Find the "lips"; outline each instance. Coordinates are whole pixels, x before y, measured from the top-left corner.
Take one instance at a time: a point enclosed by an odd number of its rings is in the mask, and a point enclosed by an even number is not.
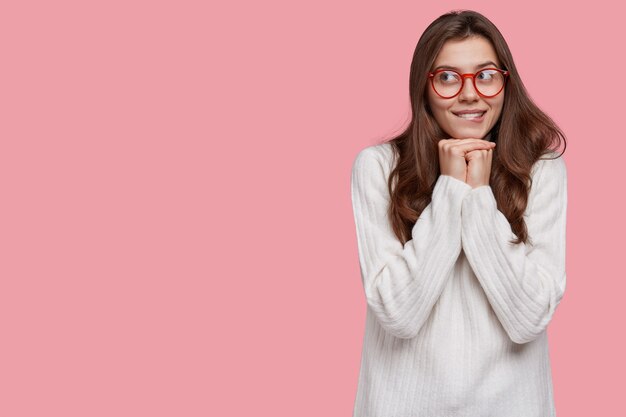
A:
[[[458,114],[455,113],[456,117],[460,120],[471,123],[482,123],[485,119],[484,114],[485,116],[486,111],[479,111],[474,113],[468,112],[462,112]]]
[[[453,112],[458,118],[465,121],[477,123],[481,123],[484,119],[484,115],[486,112],[486,110],[482,110],[476,109],[478,110],[467,110],[459,112]]]
[[[458,114],[477,113],[483,113],[487,111],[488,110],[478,109],[466,109],[468,110],[464,110],[454,111],[452,113],[459,115]]]
[[[486,110],[476,109],[469,109],[471,110],[466,110],[455,112],[452,113],[456,115],[458,115],[456,116],[467,114],[477,114],[480,116],[486,112]]]

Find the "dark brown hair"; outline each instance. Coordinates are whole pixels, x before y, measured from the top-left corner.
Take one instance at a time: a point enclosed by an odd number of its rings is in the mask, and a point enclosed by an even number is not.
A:
[[[481,36],[490,41],[494,48],[502,68],[510,73],[504,92],[505,96],[501,116],[490,132],[491,140],[498,143],[493,151],[490,184],[497,202],[498,209],[506,216],[517,239],[511,243],[527,243],[529,239],[526,224],[523,217],[527,204],[531,185],[531,170],[533,165],[542,155],[557,151],[562,140],[565,152],[566,137],[550,117],[543,113],[529,96],[516,69],[510,50],[502,35],[495,25],[480,13],[468,10],[458,10],[442,15],[430,24],[421,36],[415,49],[410,70],[410,98],[412,110],[412,120],[402,133],[386,141],[391,144],[397,162],[388,179],[390,198],[389,216],[394,232],[403,244],[411,239],[411,229],[426,206],[430,203],[433,189],[439,175],[438,141],[448,137],[435,120],[428,105],[426,76],[445,42],[449,40],[461,40],[475,36]]]

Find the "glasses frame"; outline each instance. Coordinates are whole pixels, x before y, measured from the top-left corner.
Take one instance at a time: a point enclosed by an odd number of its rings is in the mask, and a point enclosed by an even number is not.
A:
[[[504,70],[497,68],[484,68],[474,73],[467,73],[463,74],[457,71],[450,69],[440,69],[436,71],[427,73],[427,75],[430,80],[431,87],[436,94],[442,98],[446,99],[450,99],[455,97],[459,95],[462,91],[465,84],[465,78],[471,78],[475,91],[482,97],[487,98],[491,98],[497,96],[503,90],[508,78],[509,74],[510,74],[508,70]],[[486,70],[495,70],[501,73],[504,77],[504,81],[502,86],[500,90],[496,93],[492,95],[485,95],[480,92],[476,85],[476,76]],[[437,91],[434,86],[434,76],[442,72],[453,72],[459,75],[461,79],[461,85],[458,92],[455,95],[446,97],[441,95]]]

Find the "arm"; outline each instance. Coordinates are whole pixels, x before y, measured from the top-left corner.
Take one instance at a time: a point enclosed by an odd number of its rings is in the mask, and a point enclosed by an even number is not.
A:
[[[516,343],[524,343],[534,340],[545,330],[564,294],[566,283],[565,258],[567,190],[567,174],[563,157],[553,160],[538,160],[529,198],[529,214],[525,219],[531,241],[527,244],[522,243],[515,245],[509,243],[515,236],[504,214],[498,210],[495,198],[489,184],[472,189],[462,204],[462,245],[471,266],[483,288],[492,308],[512,341]]]
[[[357,156],[352,167],[351,192],[358,247],[361,275],[367,303],[384,329],[398,338],[411,338],[417,335],[446,284],[461,250],[461,205],[463,198],[471,189],[469,185],[451,176],[440,175],[433,190],[431,202],[424,210],[412,229],[412,239],[402,245],[393,232],[387,213],[389,201],[387,182],[386,161],[380,151],[370,147],[363,149]]]

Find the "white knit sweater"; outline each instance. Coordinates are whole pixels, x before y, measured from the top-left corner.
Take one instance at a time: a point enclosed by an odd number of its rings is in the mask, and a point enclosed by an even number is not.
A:
[[[393,232],[387,214],[389,199],[387,179],[395,162],[390,143],[366,147],[358,153],[352,168],[351,189],[362,283],[367,304],[365,331],[353,417],[556,417],[546,329],[564,293],[566,285],[565,258],[567,189],[566,167],[562,157],[554,160],[541,159],[532,167],[533,182],[525,217],[531,242],[515,245],[508,242],[515,237],[505,216],[498,209],[491,187],[487,185],[474,188],[452,176],[440,175],[433,190],[431,203],[424,209],[412,230],[412,238],[403,246]]]

